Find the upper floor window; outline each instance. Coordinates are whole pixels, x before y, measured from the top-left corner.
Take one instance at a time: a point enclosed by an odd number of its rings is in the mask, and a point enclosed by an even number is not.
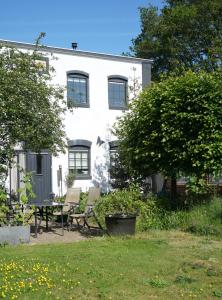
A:
[[[114,109],[126,109],[127,107],[127,78],[118,76],[109,76],[108,79],[108,94],[109,104],[109,108]]]
[[[89,80],[88,74],[83,72],[77,71],[72,71],[67,73],[67,95],[68,103],[70,103],[76,106],[83,107],[89,107],[89,91],[88,86]]]
[[[91,177],[90,174],[91,173],[90,166],[90,156],[91,142],[83,140],[76,140],[72,141],[69,141],[69,154],[68,158],[69,166],[69,171],[70,173],[74,173],[76,175],[76,179],[88,179]]]

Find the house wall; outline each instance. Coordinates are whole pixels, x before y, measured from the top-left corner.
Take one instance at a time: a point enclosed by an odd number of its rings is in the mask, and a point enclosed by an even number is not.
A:
[[[137,90],[145,87],[151,79],[151,67],[152,61],[134,58],[111,55],[65,49],[45,46],[40,50],[49,60],[49,65],[55,69],[55,73],[51,84],[57,84],[65,88],[67,84],[67,72],[75,70],[85,72],[89,74],[89,102],[90,106],[87,108],[76,107],[72,112],[68,111],[65,116],[64,123],[68,140],[87,140],[91,142],[91,179],[75,180],[74,187],[81,187],[83,191],[87,191],[90,186],[100,186],[103,192],[109,191],[109,142],[117,139],[111,132],[111,130],[117,118],[122,115],[123,111],[115,109],[109,109],[108,96],[108,76],[115,75],[122,76],[128,78],[128,87],[136,86],[133,92],[128,94],[130,101]],[[62,195],[66,193],[66,188],[64,180],[68,172],[68,151],[56,157],[52,157],[52,191],[57,195]],[[21,43],[9,41],[3,41],[6,45],[16,47],[23,51],[32,51],[35,47],[31,44]],[[58,184],[58,171],[62,169],[62,186]],[[96,144],[98,137],[105,142],[101,145]],[[13,176],[16,177],[16,170],[13,170]],[[67,100],[67,94],[65,90],[64,97]]]
[[[119,110],[109,109],[108,96],[108,76],[113,75],[120,75],[128,78],[128,85],[133,86],[134,82],[138,80],[138,85],[142,86],[142,63],[128,62],[117,60],[112,60],[90,57],[72,56],[64,54],[55,54],[57,60],[51,60],[50,63],[55,68],[56,73],[52,83],[66,86],[67,72],[73,70],[83,71],[89,73],[89,98],[90,108],[75,108],[73,112],[67,112],[65,118],[65,126],[67,134],[69,140],[82,139],[88,140],[92,142],[91,151],[91,173],[92,179],[75,180],[74,187],[81,187],[84,192],[91,186],[96,185],[100,185],[104,193],[109,190],[109,146],[108,142],[116,139],[111,132],[112,127],[118,116],[122,115],[123,111]],[[64,179],[68,172],[68,153],[53,158],[52,163],[52,186],[54,194],[64,194],[66,190]],[[62,166],[63,187],[62,191],[58,186],[57,173],[59,166]],[[99,136],[104,142],[100,147],[96,142]],[[148,73],[150,72],[150,65],[147,63]],[[129,93],[129,100],[133,95]],[[65,98],[67,97],[65,91]]]

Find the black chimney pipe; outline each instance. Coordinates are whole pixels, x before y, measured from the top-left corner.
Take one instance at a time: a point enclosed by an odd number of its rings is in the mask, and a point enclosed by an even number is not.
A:
[[[76,50],[78,45],[76,42],[72,42],[72,46],[73,50]]]

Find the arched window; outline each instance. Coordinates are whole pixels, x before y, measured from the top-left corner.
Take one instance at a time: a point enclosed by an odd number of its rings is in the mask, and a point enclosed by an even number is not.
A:
[[[115,75],[108,77],[108,92],[109,108],[112,109],[126,109],[127,107],[127,83],[128,81],[126,77]]]
[[[89,77],[87,73],[80,71],[71,71],[67,72],[67,98],[68,102],[80,107],[89,107],[89,86],[88,88],[89,82]]]
[[[69,170],[70,173],[74,173],[76,175],[76,179],[90,179],[91,177],[90,163],[91,159],[90,160],[91,148],[91,142],[86,140],[72,140],[68,142],[69,150],[68,156]]]

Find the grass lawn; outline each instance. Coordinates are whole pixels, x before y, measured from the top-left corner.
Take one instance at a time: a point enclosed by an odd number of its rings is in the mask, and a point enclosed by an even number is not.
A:
[[[0,278],[1,284],[0,297],[7,299],[42,299],[154,299],[217,299],[222,298],[222,240],[215,240],[204,237],[200,237],[177,231],[153,231],[145,234],[139,234],[133,238],[97,238],[70,244],[58,244],[35,246],[28,246],[24,245],[15,247],[6,246],[0,248]]]

